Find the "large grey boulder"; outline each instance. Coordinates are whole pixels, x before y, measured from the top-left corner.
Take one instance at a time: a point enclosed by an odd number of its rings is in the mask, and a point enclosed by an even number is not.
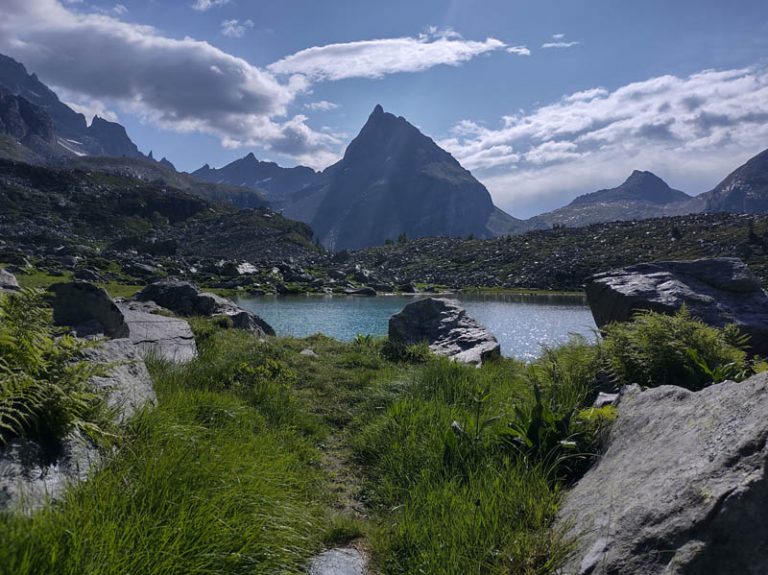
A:
[[[187,321],[183,319],[168,317],[154,312],[157,306],[147,306],[139,302],[119,302],[117,305],[128,327],[128,337],[139,350],[140,354],[145,357],[151,357],[175,363],[185,363],[194,359],[197,355],[197,348],[193,333]]]
[[[134,297],[139,301],[151,301],[179,315],[186,316],[223,316],[231,318],[234,328],[247,330],[262,335],[275,335],[273,328],[260,317],[239,307],[229,299],[210,293],[202,292],[190,282],[173,280],[162,280],[148,285]]]
[[[102,376],[93,377],[91,381],[95,388],[106,395],[108,407],[114,411],[116,419],[120,424],[127,422],[136,412],[145,407],[156,404],[156,398],[151,377],[137,348],[129,338],[102,341],[95,347],[86,350],[85,357],[90,361],[108,366],[108,371]]]
[[[588,278],[585,285],[586,295],[596,323],[600,327],[614,321],[630,321],[638,310],[647,310],[673,314],[685,304],[696,317],[711,325],[719,327],[734,323],[751,338],[750,345],[755,353],[768,354],[768,299],[757,278],[742,261],[736,258],[716,258],[687,261],[671,261],[639,264],[597,274]]]
[[[0,269],[0,292],[5,291],[19,291],[20,287],[16,278],[13,274],[4,269]]]
[[[755,575],[768,573],[768,478],[765,471],[768,463],[768,374],[760,374],[740,383],[726,382],[694,392],[670,385],[642,391],[637,385],[626,388],[620,397],[618,418],[609,434],[606,450],[597,463],[565,497],[556,526],[576,542],[575,551],[563,570],[562,575],[643,575],[656,574],[679,575]]]
[[[38,443],[23,439],[14,439],[0,449],[0,510],[20,511],[29,513],[41,508],[49,502],[61,499],[69,486],[87,479],[89,475],[102,461],[102,453],[86,438],[76,431],[63,438],[58,449],[45,451]],[[105,365],[105,374],[91,379],[94,387],[104,393],[108,407],[112,408],[117,424],[123,424],[139,410],[146,406],[154,404],[156,400],[151,378],[133,343],[127,339],[101,341],[98,346],[88,349],[85,354],[86,360]]]
[[[447,356],[459,362],[479,365],[486,360],[500,355],[500,346],[494,335],[465,312],[456,302],[440,298],[427,298],[408,303],[401,311],[390,318],[388,333],[390,341],[397,344],[410,345],[426,341],[433,352],[437,354]]]
[[[68,282],[53,284],[48,290],[54,294],[53,305],[53,318],[55,324],[75,327],[84,326],[97,322],[98,326],[93,331],[101,331],[108,336],[114,338],[124,338],[128,336],[128,327],[125,322],[123,315],[107,292],[102,288],[86,282]]]
[[[87,479],[90,472],[101,463],[102,457],[99,450],[86,438],[77,431],[64,438],[54,457],[47,453],[35,442],[23,439],[14,439],[0,449],[0,511],[12,511],[30,513],[40,509],[50,502],[60,500],[69,486]]]

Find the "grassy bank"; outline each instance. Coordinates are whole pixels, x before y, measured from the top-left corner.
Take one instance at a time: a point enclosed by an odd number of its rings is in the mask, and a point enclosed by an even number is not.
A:
[[[709,328],[682,313],[673,319],[649,314],[634,324],[613,327],[598,347],[577,339],[527,365],[505,358],[476,369],[429,356],[424,346],[403,349],[366,336],[344,344],[319,335],[307,339],[271,338],[263,342],[246,333],[221,328],[202,320],[192,321],[201,355],[185,367],[150,361],[158,395],[158,407],[140,413],[118,440],[120,448],[91,480],[72,489],[65,500],[31,517],[0,515],[0,572],[17,574],[172,574],[303,573],[312,554],[338,544],[352,544],[370,551],[374,570],[381,573],[492,574],[553,574],[570,545],[552,526],[562,493],[586,470],[616,412],[590,407],[598,389],[636,381],[649,385],[673,382],[695,389],[726,377],[743,378],[761,367],[740,350],[743,341],[734,331]]]

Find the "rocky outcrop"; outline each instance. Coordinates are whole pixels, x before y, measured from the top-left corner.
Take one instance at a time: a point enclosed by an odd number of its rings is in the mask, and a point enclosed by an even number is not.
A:
[[[759,374],[741,383],[725,382],[694,393],[671,385],[642,391],[637,385],[624,389],[619,404],[619,416],[609,434],[604,455],[565,498],[558,517],[559,528],[575,541],[575,551],[563,570],[563,575],[732,574],[756,575],[768,572],[768,516],[764,512],[768,504],[768,478],[766,474],[768,427],[768,374]]]
[[[743,262],[736,258],[715,258],[686,261],[672,261],[640,264],[597,274],[587,278],[585,286],[587,298],[596,323],[600,327],[614,321],[630,321],[638,310],[647,310],[672,314],[685,304],[694,316],[713,326],[721,327],[733,323],[750,336],[750,344],[755,353],[768,354],[768,297],[762,289],[759,281]]]
[[[4,269],[0,269],[0,292],[5,291],[18,291],[20,287],[16,278],[13,274]]]
[[[107,399],[107,405],[115,412],[118,423],[125,423],[138,411],[147,406],[155,404],[156,398],[151,377],[142,358],[133,342],[129,338],[109,340],[102,342],[96,347],[86,350],[85,357],[91,362],[109,365],[109,370],[105,375],[92,377],[92,382],[95,388],[104,393]]]
[[[140,301],[151,301],[179,315],[186,316],[200,315],[209,317],[224,316],[231,319],[233,327],[250,331],[262,335],[275,335],[273,328],[265,321],[256,315],[241,308],[230,300],[214,294],[202,292],[195,286],[189,282],[170,280],[162,280],[149,285],[137,294],[134,298]]]
[[[129,330],[128,337],[139,350],[144,357],[151,357],[175,363],[185,363],[194,359],[197,355],[197,349],[194,336],[188,322],[184,319],[169,317],[159,314],[156,306],[150,306],[137,302],[121,302],[117,304],[124,318]]]
[[[73,432],[64,438],[54,453],[29,440],[15,438],[0,450],[0,510],[31,512],[41,508],[48,502],[61,499],[66,489],[74,483],[86,480],[93,469],[102,462],[102,454],[88,439],[78,432]],[[112,409],[118,424],[125,424],[138,410],[155,403],[155,395],[150,376],[133,343],[127,339],[113,339],[86,351],[86,359],[106,366],[106,374],[92,378],[94,387],[104,393],[108,407]]]
[[[112,338],[124,338],[129,336],[129,330],[123,315],[105,289],[86,282],[67,282],[52,285],[48,290],[54,294],[53,307],[53,316],[55,325],[73,326],[81,335],[85,335],[85,330],[89,333],[102,333]]]
[[[105,290],[87,282],[56,283],[48,289],[54,294],[53,305],[54,322],[58,325],[71,326],[77,335],[83,336],[105,335],[111,338],[129,338],[143,356],[151,356],[168,361],[179,363],[190,361],[197,355],[196,345],[192,331],[186,320],[161,315],[162,309],[157,306],[138,302],[125,302],[115,303]]]
[[[427,298],[410,303],[400,312],[390,318],[388,334],[391,342],[396,344],[407,345],[417,344],[426,341],[433,353],[446,356],[459,362],[479,365],[486,360],[500,355],[500,346],[493,334],[475,320],[467,315],[465,310],[452,301],[440,298]]]

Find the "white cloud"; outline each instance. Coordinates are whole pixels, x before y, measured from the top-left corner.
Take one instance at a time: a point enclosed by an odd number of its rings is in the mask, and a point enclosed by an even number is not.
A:
[[[355,78],[379,78],[387,74],[422,71],[438,65],[459,65],[482,54],[505,48],[505,44],[498,39],[488,38],[484,41],[471,41],[458,38],[453,31],[440,31],[429,29],[428,33],[415,37],[369,40],[312,47],[288,56],[268,66],[269,71],[278,74],[301,74],[315,81]]]
[[[648,169],[669,180],[671,184],[690,193],[704,192],[747,158],[765,148],[768,141],[768,69],[757,68],[719,71],[706,70],[687,77],[663,76],[629,84],[612,91],[599,87],[567,95],[556,102],[530,111],[503,117],[499,127],[491,128],[466,120],[453,127],[451,137],[439,142],[486,184],[501,207],[516,215],[526,216],[561,205],[579,194],[617,185],[634,169]]]
[[[242,38],[247,30],[253,28],[254,24],[252,20],[248,19],[241,21],[237,19],[231,19],[229,20],[225,20],[221,22],[221,33],[225,36],[235,38]]]
[[[571,41],[569,42],[559,41],[557,42],[548,42],[541,45],[542,49],[561,48],[567,48],[575,46],[581,43],[578,41]]]
[[[541,44],[541,48],[546,49],[559,49],[568,48],[579,45],[581,43],[578,41],[566,41],[566,35],[562,33],[553,34],[552,41]]]
[[[525,46],[521,45],[519,46],[512,46],[507,48],[506,51],[509,53],[522,56],[531,56],[531,50]]]
[[[118,3],[112,9],[113,13],[117,14],[118,16],[127,14],[128,13],[128,9],[124,4]]]
[[[329,101],[321,100],[322,101],[313,102],[305,104],[304,105],[305,108],[310,110],[317,111],[328,111],[339,108],[339,105]]]
[[[218,136],[226,146],[259,146],[297,157],[316,152],[320,154],[339,144],[335,135],[312,131],[305,116],[288,117],[288,108],[308,84],[298,76],[281,83],[269,72],[258,68],[207,43],[190,38],[176,39],[165,36],[153,27],[127,23],[107,14],[73,12],[56,0],[4,0],[3,17],[0,21],[0,51],[18,59],[45,82],[68,90],[68,99],[84,109],[94,108],[88,102],[102,102],[137,115],[146,122],[180,132],[200,132]]]
[[[214,7],[220,6],[228,4],[231,0],[196,0],[192,5],[192,9],[199,11],[206,11]]]

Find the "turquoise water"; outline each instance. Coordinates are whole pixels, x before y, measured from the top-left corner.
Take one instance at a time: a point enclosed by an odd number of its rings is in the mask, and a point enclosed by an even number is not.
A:
[[[469,314],[492,331],[500,343],[503,355],[523,359],[531,359],[538,356],[543,345],[555,346],[568,340],[570,334],[581,334],[590,340],[594,339],[595,324],[589,309],[583,298],[577,296],[477,295],[461,295],[457,298]],[[386,335],[389,318],[415,299],[403,296],[357,297],[347,296],[297,296],[275,297],[266,296],[237,299],[240,306],[261,316],[275,329],[277,335],[303,337],[319,333],[344,341],[352,340],[358,334]]]

